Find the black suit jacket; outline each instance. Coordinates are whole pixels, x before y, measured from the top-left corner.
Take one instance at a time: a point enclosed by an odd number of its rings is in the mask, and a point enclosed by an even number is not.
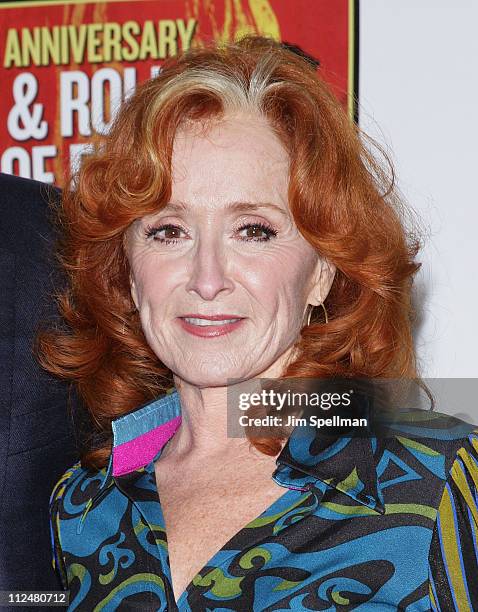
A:
[[[67,406],[68,389],[66,384],[50,376],[39,367],[32,354],[32,343],[39,322],[54,316],[55,308],[50,295],[53,285],[60,277],[58,272],[54,273],[53,246],[54,235],[48,220],[47,200],[58,193],[53,188],[38,182],[0,174],[0,542],[0,590],[61,590],[52,565],[48,504],[51,491],[55,483],[65,470],[79,459],[72,422]]]

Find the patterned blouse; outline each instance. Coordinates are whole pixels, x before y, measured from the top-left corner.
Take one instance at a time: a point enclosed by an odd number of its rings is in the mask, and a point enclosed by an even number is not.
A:
[[[154,461],[160,460],[161,450],[181,425],[181,408],[177,391],[171,388],[166,395],[112,421],[113,446],[108,467],[95,472],[76,464],[63,475],[53,490],[50,503],[53,563],[71,597],[68,611],[109,612],[114,610],[220,612],[233,611],[252,612],[328,610],[387,611],[478,611],[478,427],[460,419],[440,413],[424,411],[390,437],[354,437],[330,439],[313,432],[297,436],[294,430],[277,458],[272,478],[285,489],[283,495],[261,514],[235,534],[195,576],[176,602],[172,589],[165,524],[155,480]]]

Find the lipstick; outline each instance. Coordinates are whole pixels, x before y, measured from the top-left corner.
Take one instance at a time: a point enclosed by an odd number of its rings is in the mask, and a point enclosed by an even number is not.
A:
[[[226,313],[222,313],[214,315],[203,315],[196,313],[189,313],[178,317],[178,322],[184,330],[193,335],[206,338],[220,336],[232,332],[239,328],[244,320],[244,318],[237,315]]]

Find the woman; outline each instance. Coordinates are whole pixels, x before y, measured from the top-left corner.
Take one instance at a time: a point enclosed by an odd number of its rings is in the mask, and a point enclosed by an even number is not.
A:
[[[471,609],[477,603],[476,568],[478,431],[469,423],[437,413],[386,438],[359,436],[329,438],[317,434],[285,437],[228,438],[227,391],[259,379],[356,377],[418,380],[410,327],[410,291],[419,239],[405,223],[405,211],[355,127],[307,60],[265,38],[250,36],[233,45],[193,50],[166,63],[158,77],[141,85],[121,109],[112,130],[83,162],[74,186],[65,189],[59,221],[65,234],[59,252],[70,282],[58,299],[67,328],[42,334],[39,354],[44,367],[75,382],[101,436],[56,485],[50,501],[55,564],[70,595],[69,610],[386,610]]]

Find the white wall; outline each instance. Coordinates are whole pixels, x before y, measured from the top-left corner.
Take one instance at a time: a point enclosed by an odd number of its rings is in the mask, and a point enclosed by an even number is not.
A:
[[[359,76],[360,126],[391,151],[398,177],[398,185],[409,203],[417,210],[429,232],[425,248],[418,257],[424,263],[417,277],[415,303],[420,309],[420,321],[415,334],[422,375],[426,377],[449,378],[478,377],[477,341],[478,337],[478,244],[476,240],[478,223],[478,38],[476,31],[478,20],[478,0],[361,0],[360,5],[360,55]],[[468,406],[437,408],[450,413],[460,412],[471,414],[478,423],[477,380],[468,382]]]
[[[471,0],[361,0],[360,5],[360,55],[359,78],[360,126],[390,151],[397,173],[399,187],[410,205],[416,209],[429,232],[425,247],[418,259],[424,263],[417,277],[415,299],[421,319],[415,334],[422,375],[426,377],[449,378],[478,377],[477,341],[478,337],[478,244],[476,240],[478,221],[478,37],[475,32],[478,21],[478,1]],[[478,401],[475,406],[461,409],[478,417]],[[477,381],[472,381],[478,393]]]

